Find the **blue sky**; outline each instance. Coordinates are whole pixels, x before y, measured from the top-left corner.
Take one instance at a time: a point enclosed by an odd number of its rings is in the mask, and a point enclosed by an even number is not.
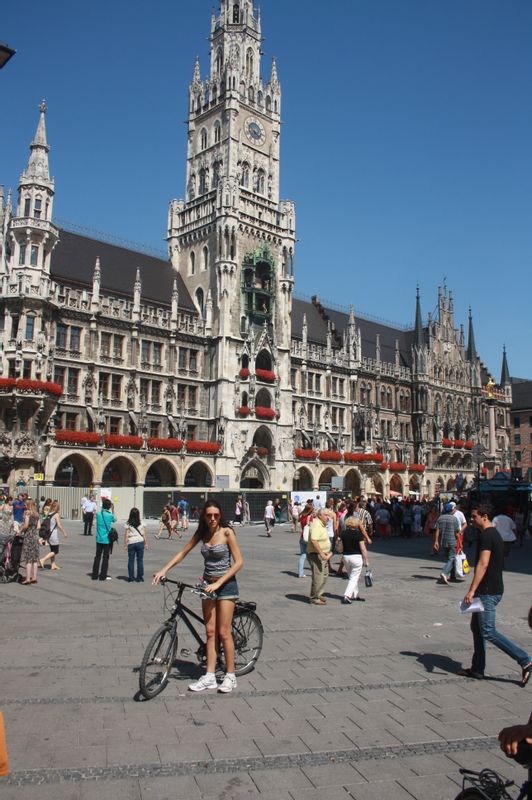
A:
[[[507,346],[511,374],[532,378],[529,350],[531,318],[529,277],[532,247],[532,5],[529,0],[334,0],[322,4],[293,0],[266,0],[261,5],[265,40],[263,71],[268,76],[272,55],[277,56],[283,91],[282,196],[296,201],[299,240],[296,264],[296,291],[401,323],[413,321],[416,283],[420,285],[424,316],[436,306],[437,288],[445,280],[455,296],[456,323],[467,322],[468,305],[473,307],[478,351],[498,381],[503,343]],[[16,187],[37,121],[39,100],[46,98],[51,167],[56,181],[55,217],[163,250],[168,201],[184,194],[187,92],[196,53],[206,74],[211,3],[201,0],[186,3],[178,0],[93,0],[86,4],[56,0],[49,4],[28,0],[23,4],[7,3],[3,10],[0,38],[19,51],[0,74],[2,121],[0,136],[0,184]]]

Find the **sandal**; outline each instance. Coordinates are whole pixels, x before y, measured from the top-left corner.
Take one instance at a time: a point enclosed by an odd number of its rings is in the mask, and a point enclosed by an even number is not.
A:
[[[522,675],[521,686],[525,687],[527,684],[531,676],[532,672],[532,663],[531,661],[528,665],[523,668],[522,669]]]
[[[30,580],[26,580],[26,579],[22,581],[21,580],[21,585],[30,585],[32,581]]]

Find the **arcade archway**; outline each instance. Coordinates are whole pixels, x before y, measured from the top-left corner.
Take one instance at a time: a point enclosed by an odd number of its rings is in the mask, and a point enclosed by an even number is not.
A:
[[[61,486],[76,486],[87,487],[91,485],[93,481],[93,472],[90,463],[82,456],[78,454],[74,454],[62,460],[56,470],[54,478],[54,485]]]
[[[293,491],[312,491],[314,487],[313,484],[313,478],[311,472],[305,467],[298,467],[294,475],[293,484]]]
[[[344,486],[345,490],[350,493],[354,496],[359,496],[361,493],[361,481],[360,474],[356,470],[352,469],[347,472],[345,477]]]
[[[169,462],[163,459],[160,459],[152,463],[146,474],[145,481],[145,486],[156,487],[172,487],[177,485],[177,478],[175,470]]]
[[[106,466],[103,472],[102,483],[103,487],[131,487],[136,485],[137,481],[137,475],[134,465],[126,457],[120,456],[111,460]]]
[[[197,462],[190,466],[186,473],[184,483],[185,487],[193,488],[202,487],[211,487],[213,484],[212,474],[207,465],[202,462]]]

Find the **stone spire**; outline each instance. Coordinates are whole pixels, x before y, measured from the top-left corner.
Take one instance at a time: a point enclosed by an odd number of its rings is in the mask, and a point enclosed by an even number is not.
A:
[[[178,313],[179,297],[177,279],[174,279],[173,284],[172,294],[171,301],[171,322],[172,328],[177,328],[178,320]]]
[[[93,314],[97,313],[100,309],[100,299],[101,277],[101,273],[100,260],[97,256],[96,260],[93,275],[93,284],[91,302],[91,311]]]
[[[272,60],[272,66],[270,78],[269,83],[273,88],[279,86],[279,80],[278,75],[277,62],[274,57]]]
[[[469,322],[468,341],[467,356],[468,360],[472,362],[477,359],[477,354],[475,342],[473,323],[473,319],[472,315],[471,308],[469,308]]]
[[[35,135],[30,147],[30,155],[28,165],[26,170],[23,174],[21,180],[21,184],[31,183],[36,179],[43,181],[48,184],[54,183],[50,181],[48,155],[50,148],[47,142],[45,119],[47,108],[45,101],[43,100],[39,107],[40,115]]]
[[[136,272],[136,277],[134,285],[134,293],[133,312],[132,317],[134,322],[140,322],[141,306],[141,297],[142,285],[140,271],[138,268]]]
[[[201,83],[201,72],[200,61],[199,56],[196,56],[194,69],[192,83],[193,86],[199,86]]]
[[[414,343],[416,347],[420,348],[425,345],[424,334],[422,320],[419,285],[416,292],[416,309],[415,324]]]
[[[503,387],[509,386],[511,382],[507,359],[506,349],[504,346],[503,351],[503,355],[501,375],[500,385]]]

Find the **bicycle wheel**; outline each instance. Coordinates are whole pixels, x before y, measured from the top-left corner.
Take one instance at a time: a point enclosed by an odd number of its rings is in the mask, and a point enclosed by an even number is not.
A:
[[[480,790],[474,787],[468,787],[460,792],[454,800],[485,800],[488,796]]]
[[[175,627],[163,625],[154,634],[147,647],[141,663],[139,677],[139,686],[141,694],[149,701],[163,691],[167,684],[170,673],[175,660],[177,648],[177,632]]]
[[[252,670],[261,653],[263,642],[263,627],[261,621],[257,615],[252,611],[244,609],[236,609],[233,619],[232,628],[233,637],[235,648],[235,675],[240,676],[247,674]]]

